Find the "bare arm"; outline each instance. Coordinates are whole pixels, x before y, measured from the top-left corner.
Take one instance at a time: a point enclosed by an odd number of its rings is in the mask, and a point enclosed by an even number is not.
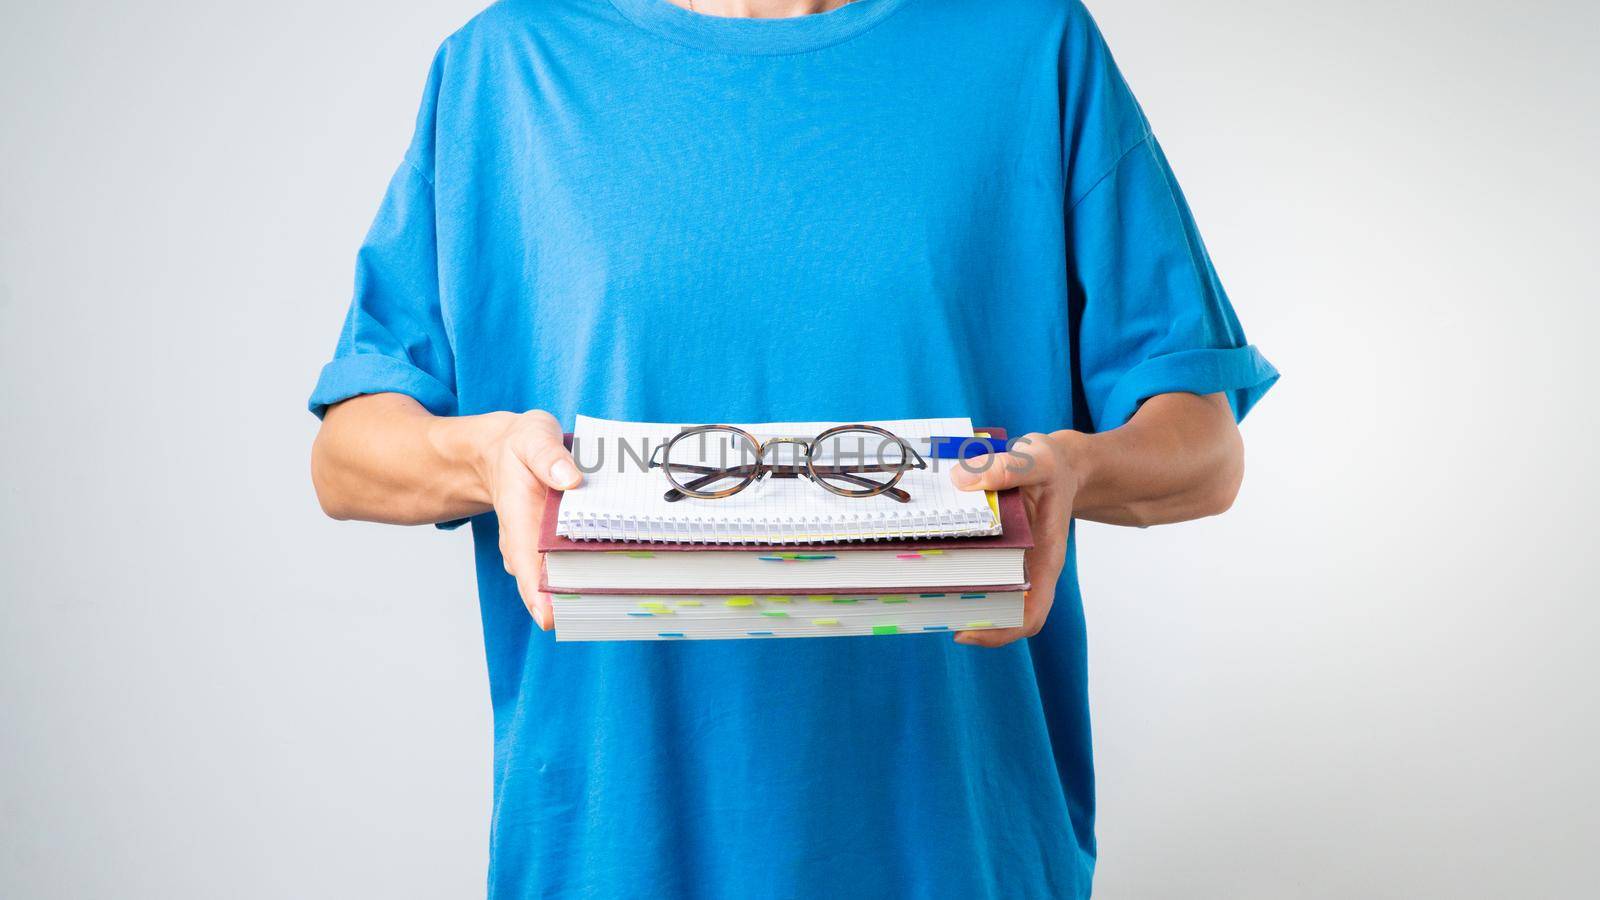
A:
[[[1121,525],[1151,525],[1190,520],[1224,512],[1233,504],[1243,477],[1243,442],[1225,396],[1172,393],[1149,398],[1125,426],[1096,435],[1072,431],[1026,435],[1010,452],[971,462],[978,472],[962,466],[951,471],[956,486],[969,490],[1021,487],[1035,541],[1026,561],[1030,585],[1022,628],[959,633],[958,642],[995,647],[1038,633],[1046,621],[1064,560],[1070,520],[1074,517]]]
[[[540,563],[537,536],[546,488],[568,489],[580,483],[581,475],[563,445],[561,427],[550,414],[540,411],[453,417],[435,417],[410,397],[390,393],[357,397],[329,407],[312,449],[312,479],[323,510],[332,517],[398,524],[420,524],[446,521],[496,510],[500,525],[500,546],[508,572],[516,577],[523,600],[540,626],[548,629],[552,622],[548,598],[537,590]]]
[[[1225,395],[1163,394],[1147,400],[1129,422],[1120,428],[1094,435],[1071,431],[1056,432],[1079,477],[1073,516],[1106,524],[1142,526],[1179,522],[1225,513],[1236,497],[1244,475],[1244,443]]]

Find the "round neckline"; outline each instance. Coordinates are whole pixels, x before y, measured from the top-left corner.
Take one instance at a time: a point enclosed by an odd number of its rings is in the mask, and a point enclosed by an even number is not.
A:
[[[638,26],[681,44],[714,51],[758,55],[776,55],[800,53],[823,48],[852,38],[886,18],[907,0],[855,0],[831,11],[788,18],[764,19],[713,16],[690,11],[666,0],[609,0],[621,14]]]

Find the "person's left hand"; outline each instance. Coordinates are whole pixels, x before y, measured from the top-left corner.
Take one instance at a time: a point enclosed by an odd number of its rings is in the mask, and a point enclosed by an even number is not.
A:
[[[1040,633],[1052,606],[1057,582],[1064,562],[1072,511],[1082,478],[1064,437],[1076,434],[1068,432],[1061,435],[1029,434],[1016,440],[1009,452],[977,457],[964,461],[951,470],[952,482],[961,490],[1000,490],[1019,487],[1035,544],[1025,555],[1026,576],[1031,585],[1025,597],[1022,627],[957,632],[955,642],[974,646],[997,647]]]

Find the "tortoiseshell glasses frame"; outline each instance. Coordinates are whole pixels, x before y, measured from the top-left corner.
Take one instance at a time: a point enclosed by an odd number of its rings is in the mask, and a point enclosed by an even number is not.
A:
[[[788,436],[772,437],[763,442],[738,427],[726,425],[705,425],[685,429],[652,451],[648,467],[662,469],[672,487],[663,498],[672,503],[686,498],[718,499],[734,495],[763,478],[807,478],[829,492],[845,497],[862,498],[883,495],[902,503],[909,502],[910,494],[896,486],[908,471],[927,468],[927,461],[905,440],[882,428],[861,424],[835,426],[812,438]],[[686,439],[719,435],[740,449],[740,462],[721,466],[673,461],[673,448]],[[864,449],[855,455],[861,462],[851,464],[818,462],[818,451],[828,439],[853,434],[870,435],[880,439],[877,453],[870,459]],[[767,450],[786,444],[804,448],[798,462],[791,464],[767,463]],[[898,461],[886,460],[883,451],[890,447],[898,448]],[[730,487],[711,490],[710,485],[733,479],[738,481]],[[875,480],[868,475],[889,475],[885,480]],[[837,485],[834,480],[854,487]]]

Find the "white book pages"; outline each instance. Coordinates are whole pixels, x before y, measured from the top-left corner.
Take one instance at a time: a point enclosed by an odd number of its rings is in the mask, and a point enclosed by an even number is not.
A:
[[[762,551],[757,549],[676,551],[556,551],[545,554],[546,577],[551,589],[580,591],[633,590],[893,590],[968,585],[1000,586],[1021,584],[1026,580],[1022,548],[966,549],[875,550],[870,544],[849,548],[819,547],[807,552]]]
[[[558,594],[553,597],[557,641],[753,639],[923,634],[1019,627],[1024,616],[1022,591],[926,594],[864,595],[624,595]]]

